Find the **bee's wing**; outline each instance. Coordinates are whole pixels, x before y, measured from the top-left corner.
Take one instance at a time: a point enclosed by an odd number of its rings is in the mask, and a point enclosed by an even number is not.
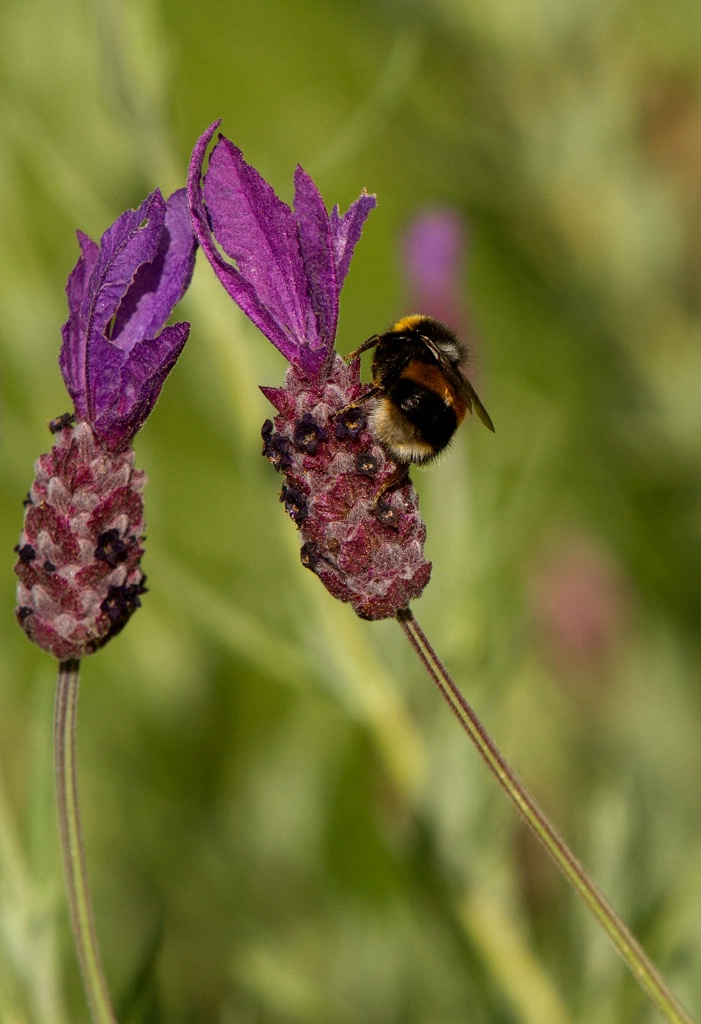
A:
[[[461,382],[460,393],[466,402],[469,408],[473,407],[479,419],[490,431],[495,432],[493,423],[489,415],[469,381],[461,374]]]
[[[459,368],[449,361],[431,340],[424,335],[421,336],[436,359],[449,382],[471,411],[473,408],[479,419],[490,431],[495,432],[493,423],[472,385]]]

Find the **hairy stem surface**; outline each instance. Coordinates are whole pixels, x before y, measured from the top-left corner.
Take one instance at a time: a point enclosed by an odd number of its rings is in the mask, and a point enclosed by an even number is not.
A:
[[[76,770],[76,721],[80,663],[77,659],[60,662],[55,702],[54,739],[55,773],[60,837],[74,939],[85,991],[94,1024],[117,1024],[102,968],[94,921],[85,860],[79,811]]]

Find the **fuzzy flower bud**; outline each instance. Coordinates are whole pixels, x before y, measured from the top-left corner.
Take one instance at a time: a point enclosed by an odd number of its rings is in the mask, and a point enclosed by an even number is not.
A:
[[[284,477],[280,500],[300,531],[302,564],[317,574],[332,595],[351,604],[359,616],[369,619],[389,618],[420,594],[429,579],[431,566],[422,556],[425,531],[414,490],[409,481],[380,495],[383,485],[397,479],[397,467],[367,429],[366,405],[352,406],[368,389],[360,383],[358,362],[347,366],[334,351],[340,292],[354,249],[375,199],[364,192],[342,217],[336,206],[329,215],[314,182],[300,167],[296,168],[294,208],[286,206],[235,146],[221,135],[209,158],[208,169],[202,180],[205,153],[219,122],[215,122],[199,140],[192,156],[188,187],[193,224],[201,246],[220,281],[237,304],[291,364],[283,388],[261,388],[278,413],[263,425],[263,453]]]
[[[35,463],[35,478],[27,498],[15,572],[18,578],[16,618],[30,639],[60,660],[77,659],[98,649],[121,630],[140,603],[145,578],[140,568],[144,531],[142,491],[147,477],[135,468],[130,442],[153,408],[163,383],[188,338],[189,323],[163,327],[190,281],[196,248],[183,191],[177,192],[166,203],[157,190],[136,210],[125,212],[103,236],[99,245],[78,233],[82,254],[67,283],[69,319],[64,326],[59,364],[75,409],[49,424],[57,443]]]

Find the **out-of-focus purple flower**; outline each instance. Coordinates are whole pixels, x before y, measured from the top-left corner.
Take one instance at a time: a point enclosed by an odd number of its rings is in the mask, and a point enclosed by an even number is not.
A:
[[[411,307],[452,326],[460,336],[466,337],[468,324],[464,300],[464,284],[462,279],[467,241],[464,220],[453,210],[446,207],[422,210],[411,221],[401,238],[401,264],[407,280]]]
[[[82,254],[69,277],[66,290],[70,317],[62,329],[63,343],[58,361],[78,419],[88,421],[100,443],[112,451],[127,447],[148,416],[187,339],[189,323],[163,327],[190,282],[194,266],[196,246],[188,212],[185,189],[175,192],[166,203],[157,189],[137,209],[125,212],[102,236],[99,246],[81,232],[77,232]]]
[[[98,649],[121,630],[140,603],[146,581],[140,567],[144,535],[143,502],[144,472],[135,469],[130,442],[152,409],[164,381],[188,337],[189,323],[163,326],[191,280],[196,246],[183,189],[165,201],[157,190],[136,210],[128,211],[103,235],[99,246],[79,232],[82,254],[67,283],[69,321],[64,325],[59,364],[76,412],[62,415],[49,423],[57,443],[36,461],[34,481],[25,501],[25,518],[17,550],[17,619],[29,638],[60,660],[79,658]]]
[[[191,161],[188,188],[194,227],[200,244],[222,285],[244,312],[290,363],[314,377],[330,359],[335,340],[340,292],[365,220],[377,201],[374,196],[363,193],[342,217],[336,205],[329,216],[316,185],[300,166],[295,171],[295,193],[293,210],[283,203],[257,171],[245,162],[239,148],[221,135],[211,153],[206,174],[201,181],[206,150],[220,122],[216,120],[197,142]]]
[[[329,215],[314,182],[299,166],[296,171],[294,207],[288,208],[233,144],[221,136],[213,149],[202,181],[205,153],[219,122],[215,122],[198,141],[191,162],[188,186],[192,216],[198,240],[221,283],[233,299],[291,364],[283,387],[262,389],[278,414],[263,425],[263,453],[284,477],[280,500],[300,531],[302,564],[316,573],[333,596],[351,603],[359,616],[370,619],[390,617],[420,594],[429,579],[431,567],[422,554],[426,530],[419,514],[416,492],[408,481],[376,499],[385,484],[397,479],[397,468],[370,432],[364,406],[352,406],[367,390],[360,381],[359,360],[347,366],[334,350],[340,291],[365,220],[377,200],[364,192],[342,217],[336,206]]]
[[[533,572],[530,584],[531,605],[546,649],[566,678],[582,674],[592,678],[597,677],[609,662],[625,631],[629,607],[629,594],[620,567],[609,552],[588,535],[569,534],[550,539],[550,545]]]

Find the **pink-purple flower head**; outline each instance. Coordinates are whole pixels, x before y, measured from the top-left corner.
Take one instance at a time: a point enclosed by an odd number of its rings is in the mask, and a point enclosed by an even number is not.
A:
[[[336,205],[329,215],[316,185],[301,167],[296,168],[294,204],[292,210],[278,198],[270,185],[244,160],[240,150],[221,135],[210,155],[207,172],[202,179],[205,152],[220,122],[216,120],[197,142],[191,161],[188,188],[194,227],[200,244],[222,285],[243,311],[290,363],[314,378],[330,360],[336,333],[340,292],[365,220],[376,203],[374,196],[363,193],[342,217]]]
[[[27,497],[15,571],[18,578],[16,618],[28,637],[59,660],[78,659],[97,650],[121,630],[139,605],[146,579],[140,567],[144,536],[143,495],[146,474],[134,468],[134,451],[129,444],[152,409],[164,381],[188,338],[189,323],[163,327],[188,285],[193,271],[196,246],[183,189],[165,201],[158,190],[152,193],[137,210],[127,211],[104,233],[99,246],[79,232],[82,253],[66,284],[70,318],[64,326],[59,365],[75,407],[76,425],[68,414],[51,421],[50,428],[56,439],[53,449],[36,460],[34,480]]]
[[[393,616],[423,591],[432,570],[422,553],[426,530],[419,515],[416,494],[404,473],[402,486],[394,486],[398,470],[372,433],[362,399],[367,389],[360,381],[358,359],[347,365],[334,351],[340,293],[354,249],[376,197],[363,193],[342,217],[335,207],[329,215],[314,181],[300,168],[296,168],[294,206],[290,210],[229,140],[218,138],[202,182],[204,156],[219,122],[208,129],[196,145],[191,162],[188,187],[193,221],[198,239],[219,280],[237,304],[290,362],[283,387],[261,389],[278,413],[262,427],[263,453],[284,477],[280,500],[301,534],[301,561],[320,578],[333,597],[350,603],[361,618],[378,619]]]
[[[82,253],[66,284],[69,318],[62,330],[63,342],[58,363],[72,399],[78,421],[88,421],[97,439],[112,452],[127,447],[153,408],[166,377],[174,365],[189,335],[189,323],[163,327],[189,284],[194,268],[196,242],[190,221],[184,188],[165,201],[157,189],[137,209],[124,212],[103,235],[98,245],[82,232],[77,233]]]

